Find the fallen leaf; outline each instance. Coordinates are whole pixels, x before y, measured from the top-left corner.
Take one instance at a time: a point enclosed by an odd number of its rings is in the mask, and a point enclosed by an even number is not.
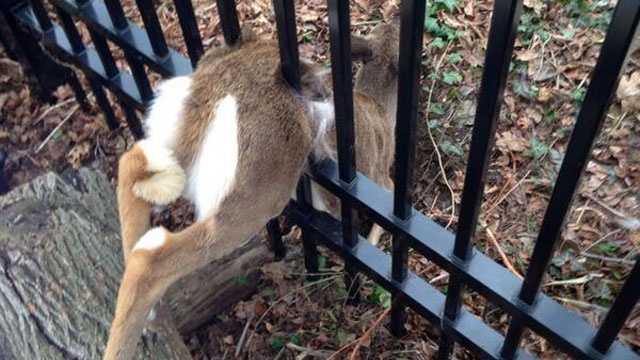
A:
[[[640,71],[636,71],[630,75],[623,76],[620,80],[616,94],[618,99],[621,103],[623,113],[624,112],[640,112]]]
[[[71,164],[74,169],[79,169],[81,165],[82,161],[88,158],[91,147],[91,142],[86,141],[76,145],[71,149],[67,155],[67,161]]]
[[[520,137],[516,136],[510,131],[505,131],[499,135],[495,145],[500,149],[504,151],[522,152],[526,150],[529,144],[528,141]]]

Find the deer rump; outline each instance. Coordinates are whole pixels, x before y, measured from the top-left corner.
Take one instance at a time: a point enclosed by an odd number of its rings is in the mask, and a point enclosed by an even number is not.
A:
[[[245,31],[237,46],[210,49],[200,61],[196,70],[190,76],[173,78],[162,83],[145,122],[147,137],[134,145],[119,161],[117,193],[125,267],[104,359],[127,359],[132,356],[148,315],[170,285],[183,276],[230,253],[262,228],[268,220],[280,214],[293,194],[309,154],[314,153],[317,158],[334,157],[335,147],[333,107],[325,76],[327,72],[306,60],[301,63],[301,92],[294,91],[283,78],[277,43],[259,39]],[[357,76],[355,100],[355,126],[361,137],[356,140],[356,150],[363,155],[357,169],[390,189],[389,168],[393,154],[392,137],[395,100],[395,72],[385,56],[380,69],[374,50],[363,52],[364,70],[373,66],[366,77]],[[196,204],[196,222],[182,231],[172,233],[161,227],[150,229],[149,218],[153,206],[170,204],[182,195]],[[337,215],[337,206],[321,204],[329,194],[313,187],[315,207]],[[382,232],[378,226],[375,241]],[[368,88],[377,89],[368,94]],[[387,83],[389,88],[379,89]]]

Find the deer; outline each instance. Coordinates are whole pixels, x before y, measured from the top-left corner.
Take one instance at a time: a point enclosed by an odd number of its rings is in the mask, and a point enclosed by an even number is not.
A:
[[[320,158],[334,158],[335,138],[328,134],[334,127],[331,94],[326,85],[325,71],[308,60],[301,60],[301,90],[296,90],[288,84],[282,73],[277,42],[260,38],[244,28],[237,43],[207,50],[191,75],[171,78],[160,84],[144,122],[146,136],[121,156],[118,164],[117,197],[125,269],[118,292],[115,311],[104,356],[105,360],[126,360],[132,357],[149,317],[167,289],[180,278],[229,253],[259,231],[271,219],[279,215],[295,193],[296,183],[306,167],[310,153]],[[359,162],[358,169],[390,188],[389,167],[393,154],[392,130],[394,109],[396,58],[389,55],[382,38],[377,39],[375,29],[372,36],[377,40],[354,38],[352,57],[365,61],[356,83],[356,127],[363,139],[356,142],[359,153],[376,160]],[[155,207],[168,205],[182,196],[195,204],[195,222],[181,231],[171,232],[162,227],[150,227],[150,216]],[[323,210],[323,194],[316,188],[314,206]],[[384,37],[394,31],[376,30]]]
[[[390,171],[394,160],[395,150],[394,132],[396,121],[398,77],[399,35],[399,23],[395,21],[391,23],[381,23],[374,27],[367,37],[351,35],[351,59],[363,63],[356,73],[353,94],[356,165],[357,170],[387,190],[392,192],[393,184]],[[340,219],[339,199],[312,181],[311,185],[313,205],[315,209],[327,212]],[[328,158],[336,160],[336,141],[335,122],[329,122],[332,127],[314,148],[314,159],[320,160]],[[377,245],[384,231],[378,224],[374,223],[367,237],[368,241],[373,245]]]

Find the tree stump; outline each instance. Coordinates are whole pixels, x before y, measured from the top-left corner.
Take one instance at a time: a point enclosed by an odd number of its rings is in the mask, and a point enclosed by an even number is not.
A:
[[[123,270],[123,262],[114,188],[103,174],[92,170],[83,169],[63,177],[50,173],[12,191],[0,198],[0,359],[101,359],[115,307],[116,294]],[[250,294],[255,288],[260,265],[273,258],[259,235],[243,244],[235,253],[182,280],[169,290],[164,300],[173,311],[176,326],[169,320],[165,320],[157,334],[143,337],[139,344],[136,359],[183,359],[191,357],[177,328],[183,333],[201,326],[226,307]]]

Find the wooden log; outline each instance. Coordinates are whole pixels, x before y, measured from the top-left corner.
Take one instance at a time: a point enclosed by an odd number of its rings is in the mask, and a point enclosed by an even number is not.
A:
[[[63,177],[53,174],[45,175],[0,197],[0,359],[98,359],[102,356],[114,310],[116,294],[123,268],[119,227],[113,186],[103,174],[90,170],[83,169]],[[259,265],[273,258],[259,236],[255,237],[242,246],[231,256],[211,264],[201,271],[182,280],[168,291],[165,301],[174,312],[174,319],[182,331],[189,331],[202,325],[226,307],[251,293],[255,288]],[[139,344],[136,359],[183,359],[191,357],[173,322],[164,319],[157,334],[144,336]]]

